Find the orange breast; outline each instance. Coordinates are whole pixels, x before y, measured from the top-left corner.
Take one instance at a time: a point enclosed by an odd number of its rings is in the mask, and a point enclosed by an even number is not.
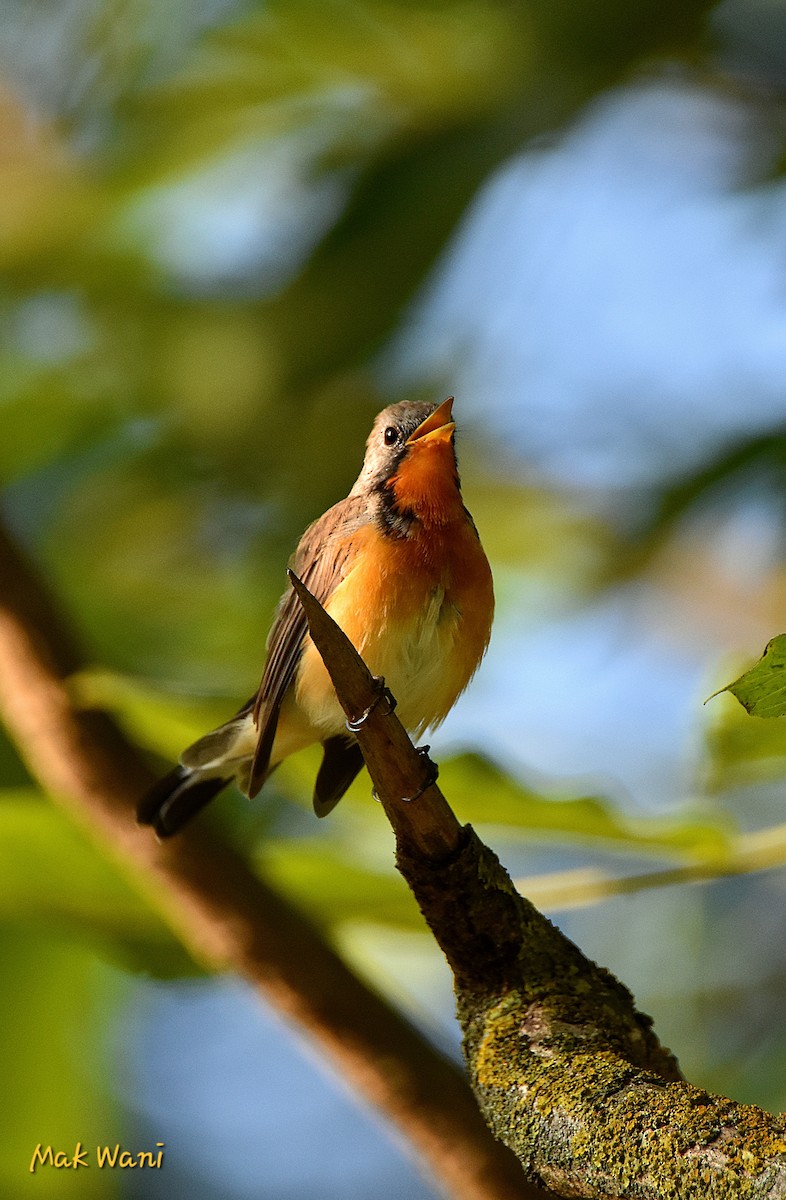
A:
[[[384,676],[398,702],[398,713],[405,726],[417,736],[442,721],[476,670],[488,643],[494,606],[491,572],[477,535],[461,509],[461,517],[436,526],[415,526],[411,538],[390,537],[370,525],[352,536],[358,541],[355,565],[329,599],[326,608],[349,637],[373,673]],[[302,659],[296,687],[296,702],[301,714],[323,736],[344,731],[344,719],[328,676],[316,650],[309,641]]]

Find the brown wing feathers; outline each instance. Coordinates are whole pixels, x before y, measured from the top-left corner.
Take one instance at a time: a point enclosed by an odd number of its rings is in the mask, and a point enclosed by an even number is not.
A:
[[[301,606],[294,592],[290,588],[284,596],[270,632],[266,664],[254,705],[254,720],[260,732],[252,766],[248,793],[251,798],[260,790],[267,775],[282,701],[294,680],[307,632],[307,622]],[[365,500],[358,496],[350,496],[334,506],[306,530],[290,563],[291,568],[323,606],[346,572],[346,565],[352,554],[351,535],[362,524],[365,513]]]

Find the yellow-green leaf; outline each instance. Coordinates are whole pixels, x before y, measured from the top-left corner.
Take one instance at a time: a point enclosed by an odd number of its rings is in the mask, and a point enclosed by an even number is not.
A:
[[[762,656],[753,667],[723,689],[736,697],[750,715],[765,718],[774,718],[786,715],[786,635],[777,635],[768,643]]]
[[[84,941],[110,957],[157,974],[193,974],[197,968],[159,916],[93,842],[56,809],[31,792],[0,790],[0,921],[22,922],[46,929],[55,929]]]

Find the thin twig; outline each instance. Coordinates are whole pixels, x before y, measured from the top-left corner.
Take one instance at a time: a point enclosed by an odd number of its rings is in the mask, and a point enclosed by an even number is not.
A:
[[[696,862],[628,875],[615,876],[594,868],[581,868],[540,874],[516,879],[516,888],[538,907],[552,912],[587,907],[621,895],[632,895],[649,889],[691,884],[706,884],[731,877],[775,869],[786,864],[786,824],[780,823],[752,832],[740,834],[732,840],[725,857],[720,861]]]

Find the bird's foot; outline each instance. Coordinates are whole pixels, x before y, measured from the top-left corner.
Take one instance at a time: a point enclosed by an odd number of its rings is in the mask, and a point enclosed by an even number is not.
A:
[[[371,714],[383,700],[388,705],[387,712],[392,713],[396,707],[396,699],[387,687],[383,676],[374,676],[375,696],[367,708],[359,716],[346,721],[346,727],[350,733],[357,733],[365,723]]]
[[[430,745],[425,745],[416,749],[417,754],[423,758],[426,768],[426,775],[422,785],[413,797],[401,797],[402,803],[412,803],[416,801],[423,795],[425,791],[437,781],[439,774],[439,770],[438,765],[429,758]],[[381,803],[380,798],[375,787],[372,790],[372,797],[376,802]]]
[[[418,800],[430,786],[436,783],[439,775],[439,766],[429,758],[430,745],[429,744],[417,748],[417,754],[423,759],[426,770],[426,774],[423,782],[417,793],[411,797],[403,797],[404,803],[412,803]]]

